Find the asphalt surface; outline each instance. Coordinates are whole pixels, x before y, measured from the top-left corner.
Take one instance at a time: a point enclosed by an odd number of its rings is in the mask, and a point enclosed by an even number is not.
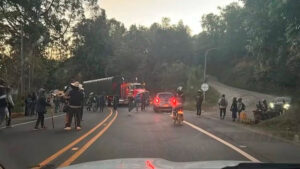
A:
[[[105,113],[95,112],[85,112],[81,131],[72,130],[67,132],[63,130],[65,117],[62,115],[55,117],[55,128],[52,130],[51,121],[51,117],[45,121],[49,129],[33,131],[34,122],[19,124],[12,128],[4,129],[0,129],[0,163],[9,169],[29,168],[46,166],[53,167],[66,166],[86,162],[100,160],[126,158],[162,158],[168,160],[177,162],[225,160],[251,161],[251,157],[262,162],[276,162],[299,163],[300,155],[300,146],[292,143],[261,134],[247,129],[236,124],[210,117],[205,114],[199,118],[193,112],[185,111],[185,118],[186,122],[181,126],[174,126],[169,113],[154,113],[149,106],[145,112],[132,112],[130,116],[126,107],[118,108],[118,112],[111,113],[110,109],[106,109]],[[73,145],[70,143],[77,141]]]

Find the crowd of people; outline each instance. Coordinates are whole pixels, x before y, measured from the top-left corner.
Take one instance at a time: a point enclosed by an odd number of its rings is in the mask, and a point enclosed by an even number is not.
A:
[[[234,97],[232,101],[232,103],[230,107],[230,111],[232,112],[232,119],[233,121],[240,120],[241,111],[242,113],[246,108],[246,107],[241,98]],[[228,106],[228,102],[225,96],[225,94],[222,94],[218,101],[219,112],[220,114],[220,119],[224,120],[226,115],[226,111]],[[195,95],[196,107],[196,115],[199,116],[201,115],[202,109],[203,98],[204,96],[201,90],[198,90],[196,97]]]
[[[141,112],[146,110],[147,103],[147,99],[148,97],[146,93],[139,93],[134,96],[131,91],[128,96],[128,110],[129,114],[135,107],[136,112],[138,112],[140,107]]]
[[[230,110],[232,113],[232,121],[240,120],[241,114],[246,108],[245,104],[243,103],[242,98],[233,97],[231,107],[230,105]],[[226,114],[226,110],[228,106],[228,102],[226,98],[225,94],[222,94],[221,98],[218,100],[218,104],[220,112],[220,119],[223,119],[224,121]]]
[[[46,128],[44,124],[44,115],[47,111],[47,106],[52,106],[55,113],[62,112],[66,113],[65,122],[65,130],[72,130],[71,125],[74,116],[75,126],[75,130],[80,130],[83,117],[84,106],[87,105],[87,111],[98,111],[103,112],[107,101],[107,103],[112,105],[114,111],[117,111],[119,104],[119,96],[114,96],[109,99],[104,94],[100,95],[95,95],[92,91],[86,98],[82,84],[76,81],[65,87],[64,91],[53,91],[47,98],[45,89],[41,88],[36,95],[34,91],[25,98],[25,116],[37,115],[37,120],[34,128],[35,130],[39,129],[39,124],[43,130]],[[0,85],[0,124],[6,119],[6,126],[11,127],[11,113],[14,106],[14,103],[11,96],[11,87]],[[146,93],[137,93],[134,97],[133,92],[129,92],[128,99],[128,108],[129,114],[134,109],[138,112],[140,110],[145,112],[149,99]],[[246,108],[242,98],[233,97],[230,109],[232,113],[232,121],[240,120],[241,114]],[[225,119],[228,103],[224,93],[218,101],[220,119]],[[196,107],[196,115],[200,117],[202,110],[202,103],[204,99],[204,93],[199,89],[195,97]],[[268,107],[266,100],[258,103],[257,107],[262,111],[267,111]]]

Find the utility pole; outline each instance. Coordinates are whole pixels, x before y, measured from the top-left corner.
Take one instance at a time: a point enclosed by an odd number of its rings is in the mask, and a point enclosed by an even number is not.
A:
[[[219,48],[209,48],[211,49],[207,49],[205,53],[205,57],[204,60],[205,58],[204,63],[204,84],[206,81],[206,77],[207,63],[207,56],[210,51],[218,49]]]

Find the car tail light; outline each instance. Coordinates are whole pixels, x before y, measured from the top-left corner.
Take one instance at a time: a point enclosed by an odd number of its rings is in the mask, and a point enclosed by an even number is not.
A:
[[[159,97],[155,97],[154,99],[154,103],[157,104],[161,103],[160,102],[160,101]]]
[[[175,97],[172,97],[171,100],[172,107],[173,105],[174,107],[177,105],[177,101]]]

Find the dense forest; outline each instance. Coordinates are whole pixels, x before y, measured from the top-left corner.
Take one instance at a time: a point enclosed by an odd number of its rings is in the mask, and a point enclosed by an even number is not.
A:
[[[288,94],[299,94],[300,74],[300,1],[294,0],[243,0],[239,3],[233,3],[220,9],[220,14],[207,14],[203,16],[201,23],[203,31],[196,35],[191,35],[189,27],[181,21],[176,24],[171,24],[170,18],[162,18],[161,23],[154,23],[149,27],[134,25],[127,29],[124,24],[114,19],[108,19],[104,10],[99,7],[96,0],[61,1],[57,0],[23,1],[4,0],[0,2],[0,66],[1,78],[5,80],[15,88],[19,89],[23,86],[26,92],[42,87],[49,89],[61,88],[72,80],[80,81],[116,75],[121,75],[129,79],[138,77],[140,81],[145,81],[149,89],[173,89],[182,84],[188,92],[196,91],[203,80],[203,65],[205,52],[208,59],[208,74],[214,75],[227,84],[249,89],[268,92],[276,92],[281,95]],[[86,17],[86,9],[89,9],[89,17]]]

